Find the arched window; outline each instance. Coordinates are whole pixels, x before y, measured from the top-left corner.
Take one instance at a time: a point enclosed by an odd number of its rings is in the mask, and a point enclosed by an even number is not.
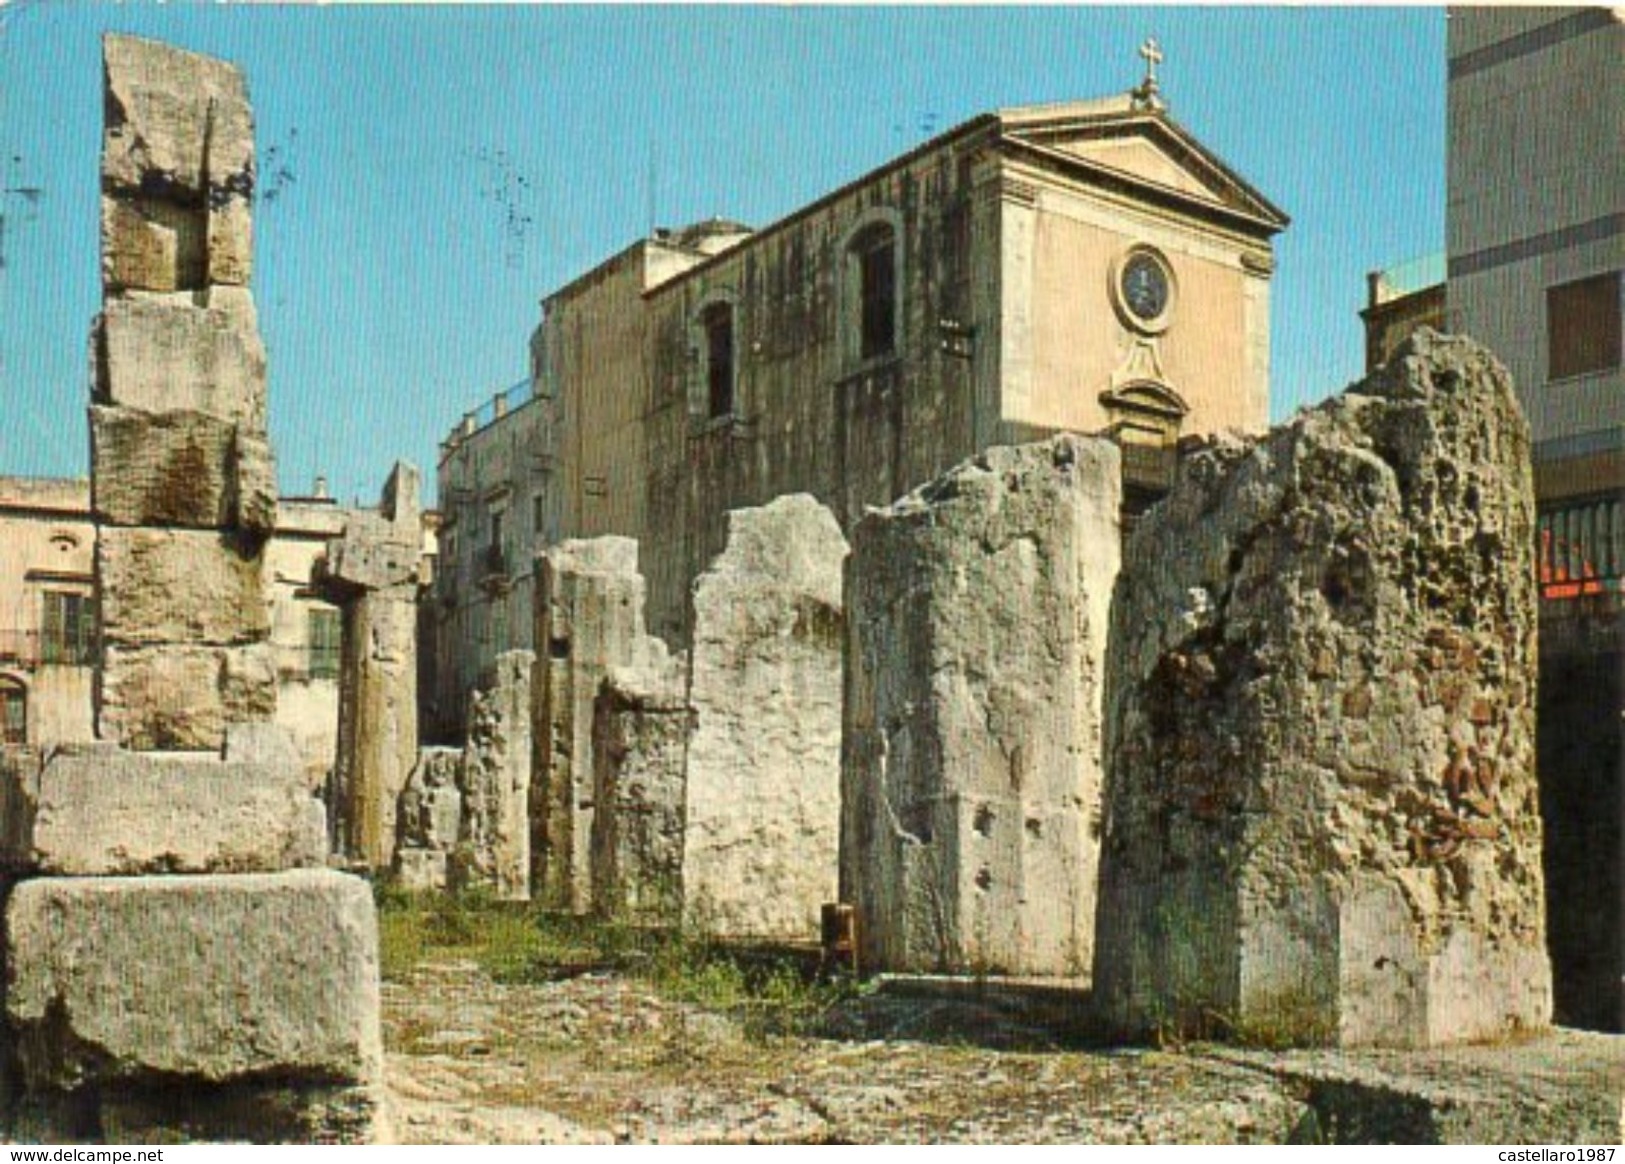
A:
[[[712,419],[733,415],[735,408],[735,335],[733,306],[726,302],[716,302],[708,306],[701,314],[701,327],[704,337],[705,378],[707,394],[707,416]]]
[[[900,223],[894,211],[874,211],[854,228],[843,247],[843,331],[847,339],[844,345],[849,364],[893,357],[901,350],[901,300]]]
[[[22,682],[10,676],[0,675],[0,744],[23,744],[27,742],[27,688]]]
[[[690,417],[698,421],[705,422],[736,416],[740,413],[738,343],[738,309],[732,290],[720,287],[704,296],[689,322],[689,345],[693,363],[688,395]]]

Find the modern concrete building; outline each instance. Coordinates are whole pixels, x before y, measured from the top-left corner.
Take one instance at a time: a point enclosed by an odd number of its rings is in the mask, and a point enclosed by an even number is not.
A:
[[[1625,353],[1622,349],[1622,272],[1625,268],[1625,15],[1619,9],[1453,8],[1448,24],[1448,265],[1445,307],[1450,326],[1483,341],[1509,366],[1531,425],[1541,542],[1539,763],[1545,824],[1550,947],[1555,961],[1558,1021],[1617,1029],[1625,1028],[1625,737],[1621,731],[1625,702]]]
[[[1151,72],[1133,92],[1102,100],[1002,110],[972,119],[756,232],[719,219],[642,239],[547,297],[532,353],[533,393],[464,419],[441,446],[442,565],[435,597],[440,674],[435,700],[441,723],[457,723],[466,691],[504,647],[530,646],[530,575],[535,550],[564,539],[616,533],[638,539],[652,630],[677,646],[687,642],[689,586],[722,548],[727,511],[805,490],[831,508],[844,526],[982,449],[1064,430],[1113,433],[1124,449],[1125,485],[1132,506],[1160,491],[1181,438],[1228,429],[1257,433],[1268,425],[1271,243],[1288,219],[1171,117]]]

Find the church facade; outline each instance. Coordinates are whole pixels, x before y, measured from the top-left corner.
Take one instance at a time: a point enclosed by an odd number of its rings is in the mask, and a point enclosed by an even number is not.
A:
[[[440,677],[434,703],[454,721],[462,696],[501,649],[529,645],[535,551],[564,539],[617,533],[638,539],[651,628],[678,646],[687,641],[688,587],[722,548],[727,511],[806,491],[831,508],[844,526],[983,449],[1063,431],[1113,434],[1122,446],[1128,495],[1153,496],[1167,479],[1179,440],[1227,429],[1258,433],[1268,425],[1271,245],[1287,217],[1170,117],[1151,76],[1134,92],[1103,100],[1001,110],[970,120],[757,232],[719,219],[642,239],[548,297],[533,343],[532,396],[460,424],[440,447],[438,488],[444,520],[435,618]]]

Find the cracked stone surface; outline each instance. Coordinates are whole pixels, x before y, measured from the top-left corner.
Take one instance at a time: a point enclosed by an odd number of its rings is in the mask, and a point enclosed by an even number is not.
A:
[[[840,856],[840,899],[857,907],[862,964],[868,969],[965,970],[1070,976],[1088,974],[1094,930],[1102,677],[1110,603],[1119,557],[1120,472],[1117,448],[1108,441],[1063,435],[1045,443],[989,450],[884,509],[873,510],[854,528],[846,576],[847,629]]]
[[[817,940],[821,905],[836,898],[839,833],[843,610],[842,570],[848,547],[833,513],[807,494],[793,494],[761,507],[729,512],[727,547],[695,583],[690,697],[696,725],[688,747],[682,884],[686,910],[713,932],[790,940]]]
[[[1247,1052],[1205,1045],[1177,1051],[1089,1049],[1058,1033],[1065,1026],[962,979],[955,990],[883,991],[848,1003],[826,1016],[821,1037],[751,1038],[737,1019],[662,997],[642,983],[603,973],[532,986],[496,984],[470,962],[429,963],[383,988],[387,1094],[393,1132],[401,1143],[960,1143],[1613,1142],[1618,1139],[1625,1037],[1562,1032],[1523,1043],[1422,1052]]]
[[[1384,369],[1253,443],[1222,440],[1184,462],[1174,491],[1143,519],[1126,548],[1108,660],[1107,797],[1095,982],[1113,1019],[1125,1030],[1224,1028],[1243,1037],[1311,1045],[1437,1045],[1541,1028],[1551,1020],[1551,971],[1545,948],[1541,833],[1534,760],[1534,507],[1527,428],[1505,369],[1473,341],[1422,331]]]

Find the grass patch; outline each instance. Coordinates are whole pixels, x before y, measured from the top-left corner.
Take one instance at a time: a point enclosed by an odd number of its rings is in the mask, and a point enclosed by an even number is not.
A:
[[[833,1007],[856,996],[860,988],[848,979],[822,979],[816,957],[780,949],[732,946],[691,930],[630,925],[551,912],[523,903],[501,902],[481,892],[409,894],[386,885],[376,889],[383,979],[403,982],[423,962],[455,959],[473,961],[498,982],[517,984],[555,981],[589,972],[617,972],[646,983],[664,998],[731,1015],[741,1021],[747,1037],[761,1039],[795,1035],[807,1031]]]

